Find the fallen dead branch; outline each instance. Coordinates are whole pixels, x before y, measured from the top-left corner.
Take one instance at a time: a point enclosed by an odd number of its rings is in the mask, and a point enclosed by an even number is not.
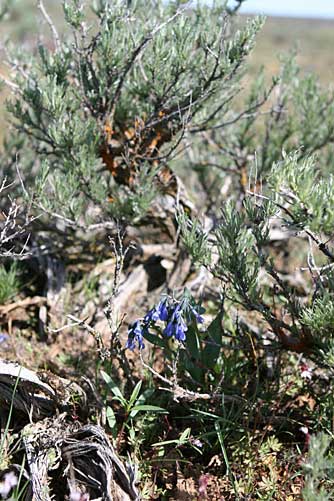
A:
[[[40,306],[46,302],[48,300],[44,297],[40,296],[36,296],[34,297],[28,297],[22,300],[12,303],[0,306],[0,318],[5,317],[12,313],[14,310],[19,309],[25,309],[32,306]]]
[[[0,404],[2,410],[8,408],[12,403],[13,409],[27,415],[31,419],[42,419],[53,414],[58,410],[68,409],[71,401],[75,398],[82,402],[86,402],[86,397],[85,393],[80,386],[76,383],[45,372],[39,374],[20,365],[12,362],[5,361],[0,359]]]
[[[20,437],[23,443],[26,467],[23,478],[26,484],[25,495],[21,499],[28,501],[44,501],[77,499],[115,501],[126,501],[139,500],[139,494],[135,485],[136,471],[134,466],[124,464],[118,456],[103,429],[98,426],[90,425],[81,426],[80,422],[69,419],[70,401],[74,399],[78,408],[86,403],[84,392],[77,384],[47,373],[37,373],[17,364],[0,360],[0,406],[2,413],[12,407],[12,411],[21,411],[27,414],[30,422],[22,426]],[[9,465],[6,471],[11,472],[15,465]]]
[[[91,500],[122,501],[139,500],[139,494],[134,484],[135,480],[135,471],[130,465],[125,466],[118,457],[103,429],[97,426],[89,425],[79,427],[66,423],[65,414],[56,418],[47,419],[39,423],[26,426],[23,431],[23,440],[26,451],[31,478],[31,492],[35,501],[50,501],[56,495],[56,499],[68,499],[68,494],[75,492]]]

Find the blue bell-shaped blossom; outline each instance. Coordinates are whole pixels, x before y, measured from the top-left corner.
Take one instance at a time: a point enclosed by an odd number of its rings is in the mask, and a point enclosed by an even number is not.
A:
[[[176,307],[166,327],[163,332],[164,335],[168,337],[174,336],[178,341],[182,342],[186,340],[186,332],[188,328],[182,316],[181,307],[179,303]]]
[[[191,306],[190,308],[191,310],[192,315],[194,316],[197,323],[203,323],[204,321],[204,319],[197,310],[196,308]],[[203,309],[202,310],[203,312]]]
[[[131,324],[128,329],[128,339],[126,344],[126,348],[130,349],[132,351],[138,346],[139,349],[143,349],[145,346],[143,340],[143,335],[146,331],[146,327],[141,324],[140,320],[137,320]]]
[[[167,299],[161,301],[155,306],[146,314],[144,318],[144,322],[148,324],[149,323],[153,322],[154,323],[159,320],[163,321],[167,321],[168,317],[168,306]]]

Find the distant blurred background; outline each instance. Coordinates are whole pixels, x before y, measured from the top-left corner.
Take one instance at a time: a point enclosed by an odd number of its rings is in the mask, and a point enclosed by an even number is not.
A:
[[[277,68],[277,55],[296,48],[299,55],[297,59],[302,68],[308,71],[315,71],[319,76],[321,81],[325,84],[334,82],[334,53],[333,49],[334,35],[334,0],[244,0],[240,10],[243,14],[264,14],[268,17],[264,28],[258,39],[252,60],[255,68],[260,64],[264,64],[268,72],[275,72]]]
[[[242,12],[247,13],[260,13],[272,16],[297,17],[300,18],[334,18],[334,4],[333,0],[284,0],[276,1],[278,0],[244,0],[241,9]]]

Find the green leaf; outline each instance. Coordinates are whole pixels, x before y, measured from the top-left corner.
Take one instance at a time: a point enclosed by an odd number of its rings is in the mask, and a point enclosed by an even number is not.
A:
[[[189,349],[190,354],[193,359],[200,360],[201,356],[200,354],[201,350],[200,340],[199,337],[197,328],[193,326],[190,326],[187,332],[187,342],[186,340],[188,351]]]
[[[144,339],[148,340],[152,344],[161,348],[164,349],[166,348],[165,342],[157,335],[149,333],[150,332],[144,332],[143,335]]]
[[[213,370],[220,353],[222,338],[222,324],[223,314],[221,311],[216,318],[212,321],[207,330],[207,334],[206,345],[202,352],[202,361],[203,365]]]
[[[137,405],[132,408],[132,411],[143,411],[150,412],[148,411],[155,412],[162,412],[168,414],[168,412],[166,409],[156,406],[152,405],[140,404],[141,405]],[[131,418],[131,413],[130,416]]]
[[[122,394],[121,391],[111,378],[105,371],[101,370],[101,375],[106,383],[111,392],[113,393],[117,400],[121,402],[123,406],[127,406],[127,401]]]
[[[117,423],[115,414],[113,410],[110,406],[107,406],[106,409],[106,416],[108,424],[108,425],[110,428],[114,437],[116,437],[117,433]]]
[[[147,389],[140,394],[135,403],[136,405],[136,407],[143,404],[153,395],[154,391],[154,390],[150,388],[148,389]],[[130,415],[130,418],[134,418],[137,414],[139,411],[137,410],[135,411],[134,412],[132,408]]]
[[[181,443],[185,443],[184,442],[188,441],[191,432],[191,428],[189,427],[190,428],[186,428],[182,433],[179,439],[180,444]]]
[[[128,405],[129,409],[131,409],[131,408],[136,401],[139,395],[140,390],[142,385],[142,381],[139,381],[136,385],[130,397]]]
[[[186,369],[194,379],[200,383],[203,381],[204,375],[204,371],[199,365],[201,362],[201,346],[197,328],[193,325],[189,327],[187,333],[187,337],[186,341],[187,351],[182,351],[180,355],[181,360],[183,364]]]
[[[175,444],[179,444],[179,441],[176,439],[172,440],[170,440],[156,443],[152,444],[152,447],[161,447],[166,445]]]
[[[191,432],[191,428],[189,427],[184,430],[178,439],[170,440],[156,443],[152,444],[152,447],[160,447],[165,445],[176,444],[177,446],[184,445],[189,439],[190,434]]]

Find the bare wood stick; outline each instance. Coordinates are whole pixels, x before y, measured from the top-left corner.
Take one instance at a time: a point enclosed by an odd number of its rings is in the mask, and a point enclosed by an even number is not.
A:
[[[12,90],[16,92],[20,91],[20,89],[18,85],[11,81],[7,79],[4,75],[0,73],[0,80],[1,80]]]
[[[148,370],[156,377],[169,386],[167,387],[162,387],[159,389],[173,393],[174,400],[177,401],[181,399],[189,401],[201,400],[212,400],[223,399],[226,401],[233,401],[244,402],[245,400],[241,397],[233,395],[218,394],[214,392],[212,394],[206,393],[200,393],[191,391],[184,388],[180,386],[174,381],[172,381],[167,378],[163,376],[150,366],[144,362],[144,361],[140,352],[140,358],[142,363],[144,367]]]
[[[82,320],[77,317],[73,315],[70,314],[66,317],[75,322],[76,322],[77,325],[82,327],[86,329],[89,333],[91,333],[96,341],[100,355],[101,359],[104,360],[110,357],[110,353],[108,349],[105,348],[103,340],[101,333],[96,330],[89,325],[85,320]]]
[[[61,49],[60,39],[56,28],[51,18],[47,12],[44,5],[43,0],[38,0],[37,2],[37,6],[41,12],[47,23],[52,33],[55,49],[59,53]]]

